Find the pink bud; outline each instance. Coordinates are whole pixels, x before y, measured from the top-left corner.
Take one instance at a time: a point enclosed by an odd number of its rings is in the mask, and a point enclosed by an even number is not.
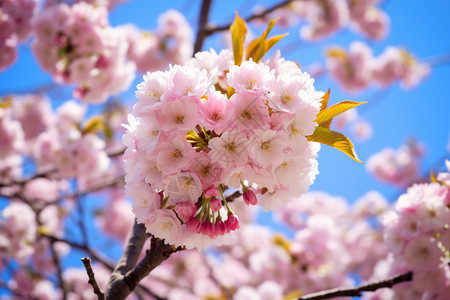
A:
[[[215,231],[217,235],[222,235],[226,233],[227,232],[225,224],[223,221],[216,221],[215,226]]]
[[[214,238],[214,234],[215,230],[214,226],[210,221],[206,221],[202,223],[201,228],[201,233],[210,237],[210,238]]]
[[[250,189],[247,189],[243,194],[243,198],[246,204],[249,205],[256,205],[257,203],[257,199],[256,195],[254,191]]]
[[[212,186],[211,186],[207,188],[206,188],[204,192],[205,198],[210,198],[215,196],[218,197],[220,196],[220,192],[219,191],[216,187]]]
[[[191,217],[188,221],[186,227],[190,232],[195,233],[200,233],[202,225],[199,220],[195,217]]]
[[[237,229],[239,229],[239,221],[238,217],[234,214],[230,214],[232,215],[229,215],[227,220],[225,222],[226,231],[228,232],[233,231]]]
[[[160,197],[160,201],[161,203],[164,199],[164,195],[163,191],[159,191],[161,192],[158,192],[158,194]]]
[[[187,222],[191,217],[193,217],[197,210],[197,207],[188,202],[184,201],[177,203],[174,209],[178,216],[183,222]]]
[[[80,87],[76,88],[73,92],[73,96],[78,99],[80,99],[84,98],[88,91],[88,89],[84,87]]]
[[[216,197],[214,197],[214,198],[210,200],[210,203],[211,209],[214,211],[212,212],[216,212],[222,207],[220,199]]]
[[[103,68],[103,69],[107,68],[109,64],[109,60],[104,55],[100,55],[98,58],[98,59],[95,65],[96,68]]]

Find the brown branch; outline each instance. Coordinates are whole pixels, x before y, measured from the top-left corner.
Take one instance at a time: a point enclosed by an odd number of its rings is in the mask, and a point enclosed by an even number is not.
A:
[[[110,278],[105,290],[106,299],[124,299],[135,289],[139,282],[151,272],[155,268],[170,256],[172,253],[181,249],[175,247],[171,245],[164,244],[162,240],[156,238],[152,238],[152,245],[150,250],[147,250],[145,257],[136,265],[139,256],[145,243],[149,236],[146,232],[145,225],[135,222],[132,235],[119,261]]]
[[[54,241],[50,240],[51,247],[50,248],[52,253],[53,263],[55,264],[58,281],[59,288],[61,289],[62,293],[62,299],[65,300],[68,298],[66,286],[63,279],[62,272],[62,268],[60,260],[54,246]]]
[[[247,22],[260,18],[262,18],[268,15],[274,11],[282,7],[287,5],[296,0],[285,0],[283,1],[278,3],[266,9],[259,12],[253,14],[244,19]],[[206,33],[205,32],[206,36],[209,36],[216,32],[220,32],[223,31],[228,30],[231,25],[231,23],[221,26],[207,25],[205,29]]]
[[[413,272],[408,272],[385,280],[364,284],[358,287],[352,288],[340,288],[323,291],[306,295],[297,299],[298,300],[315,300],[328,299],[336,297],[356,297],[361,296],[361,292],[374,291],[381,288],[391,288],[396,284],[404,282],[412,281],[413,277]]]
[[[41,233],[40,235],[47,238],[52,242],[61,242],[65,243],[74,248],[81,250],[85,252],[95,260],[100,262],[101,263],[106,267],[111,270],[115,269],[114,268],[112,263],[107,261],[107,260],[98,254],[91,248],[85,245],[81,245],[77,243],[58,237],[52,235]]]
[[[197,36],[194,45],[193,55],[194,54],[198,52],[201,51],[205,39],[208,35],[206,29],[209,14],[212,1],[213,0],[203,0],[202,2],[200,14],[199,16]]]
[[[91,261],[89,257],[85,257],[81,259],[85,267],[89,280],[88,282],[92,287],[99,300],[104,300],[105,298],[105,296],[103,292],[100,288],[95,278],[95,275],[91,265]]]

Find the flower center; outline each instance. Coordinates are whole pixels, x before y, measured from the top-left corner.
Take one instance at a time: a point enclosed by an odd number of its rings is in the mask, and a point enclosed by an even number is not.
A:
[[[265,141],[265,143],[264,141],[261,145],[261,148],[266,152],[270,153],[272,150],[272,146],[271,148],[270,142]]]
[[[251,119],[252,115],[251,114],[248,110],[244,110],[241,115],[242,117],[247,119]]]
[[[183,157],[182,152],[178,149],[177,149],[172,153],[172,157],[174,158],[178,158]]]
[[[250,79],[248,83],[247,88],[248,90],[252,90],[255,86],[257,82],[257,80],[255,79]]]
[[[235,152],[236,148],[235,142],[231,142],[231,143],[226,144],[225,148],[226,148],[228,152]]]
[[[295,99],[290,95],[284,95],[282,96],[281,97],[281,102],[284,104],[288,104],[288,103],[293,101]]]
[[[182,115],[176,115],[175,119],[175,123],[180,124],[182,124],[184,119],[184,116]]]

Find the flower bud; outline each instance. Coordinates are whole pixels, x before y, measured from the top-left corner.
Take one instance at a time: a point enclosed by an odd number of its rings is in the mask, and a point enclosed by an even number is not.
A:
[[[215,212],[216,212],[222,207],[220,199],[216,197],[214,197],[214,198],[210,200],[210,206],[214,213]]]
[[[225,222],[226,231],[228,232],[233,231],[237,229],[239,229],[239,221],[238,217],[234,214],[230,214]]]
[[[199,220],[195,217],[191,217],[188,221],[186,227],[190,232],[195,233],[200,233],[201,229],[201,224]]]
[[[256,195],[254,191],[250,189],[247,189],[243,194],[243,198],[246,204],[249,205],[256,205],[257,203],[257,199]]]

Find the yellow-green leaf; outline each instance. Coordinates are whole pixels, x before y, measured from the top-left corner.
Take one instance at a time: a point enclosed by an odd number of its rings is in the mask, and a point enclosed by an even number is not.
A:
[[[105,123],[104,125],[104,116],[100,115],[98,115],[89,119],[84,126],[83,131],[82,129],[82,134],[99,132],[104,130]]]
[[[8,108],[12,106],[12,102],[13,98],[12,96],[7,96],[4,98],[0,98],[0,108]]]
[[[37,230],[38,233],[44,235],[50,234],[50,231],[48,227],[44,225],[42,225],[38,227]]]
[[[348,101],[343,101],[333,105],[319,112],[315,121],[316,122],[323,127],[328,128],[330,127],[331,121],[334,117],[350,109],[360,105],[368,102],[358,102],[352,101],[346,100]]]
[[[265,52],[265,42],[270,32],[277,21],[277,19],[275,20],[271,20],[268,25],[265,31],[257,38],[251,42],[250,43],[247,48],[247,52],[246,59],[248,60],[252,57],[253,61],[257,62],[261,59]]]
[[[244,20],[240,18],[238,13],[236,11],[236,16],[230,28],[231,35],[232,41],[233,52],[235,64],[239,66],[241,64],[243,56],[244,50],[244,43],[247,31],[247,26]]]
[[[323,144],[328,145],[337,149],[343,152],[349,156],[356,161],[361,162],[357,156],[354,147],[353,143],[344,135],[338,132],[330,130],[330,129],[319,126],[317,126],[313,134],[306,137],[309,141],[317,142]]]
[[[433,183],[439,183],[439,182],[436,177],[434,172],[432,170],[430,173],[430,181]]]
[[[297,289],[297,290],[292,291],[288,294],[285,296],[284,296],[283,300],[290,300],[300,298],[302,296],[303,292],[301,289]]]
[[[227,96],[229,100],[234,93],[235,93],[235,89],[232,87],[228,85],[227,88]]]
[[[326,52],[326,56],[332,58],[338,59],[342,59],[344,60],[348,59],[348,55],[347,55],[346,51],[339,47],[330,47]]]
[[[328,105],[330,93],[330,89],[329,88],[322,98],[321,103],[321,105],[320,112],[326,109]]]
[[[260,59],[264,56],[264,54],[268,52],[272,47],[284,37],[288,35],[290,33],[284,33],[286,34],[281,34],[273,37],[265,41],[264,53],[263,54]]]

